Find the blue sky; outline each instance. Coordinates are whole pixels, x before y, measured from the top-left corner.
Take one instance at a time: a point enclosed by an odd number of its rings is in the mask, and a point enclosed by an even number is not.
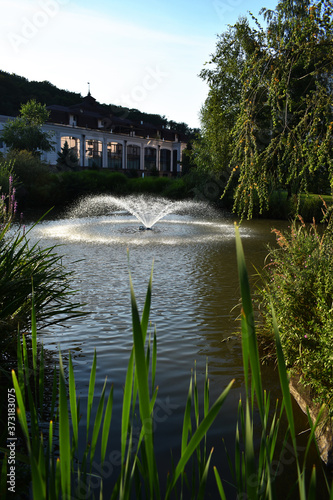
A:
[[[187,123],[191,128],[200,126],[198,114],[208,92],[207,85],[197,76],[214,51],[218,34],[224,31],[242,15],[248,15],[249,9],[256,15],[264,4],[259,0],[252,1],[240,0],[146,0],[141,2],[137,0],[1,0],[0,38],[1,69],[37,81],[47,80],[58,87],[86,95],[89,81],[92,95],[102,103],[115,104],[136,108],[142,111],[164,115],[169,119]],[[277,2],[272,0],[265,0],[265,7],[274,8]]]

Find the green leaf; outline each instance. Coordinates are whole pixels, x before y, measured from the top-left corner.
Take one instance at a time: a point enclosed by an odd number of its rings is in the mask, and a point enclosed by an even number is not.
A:
[[[101,450],[101,463],[102,467],[105,459],[105,457],[106,451],[111,424],[112,411],[113,407],[113,386],[112,386],[108,397],[104,418],[102,431]]]
[[[60,353],[59,390],[59,437],[60,459],[60,465],[61,487],[62,495],[64,499],[69,498],[71,493],[71,454],[70,443],[69,420],[66,384],[61,354]]]
[[[69,354],[69,395],[71,415],[71,419],[73,431],[74,446],[73,447],[75,451],[78,445],[78,422],[77,405],[77,401],[75,384],[75,380],[73,367],[71,354]]]
[[[167,490],[166,499],[170,497],[171,492],[177,481],[180,475],[185,468],[188,461],[206,434],[213,423],[223,404],[234,382],[233,379],[223,392],[217,399],[210,409],[208,414],[202,421],[199,426],[194,433],[187,446],[180,458],[176,467],[174,474]]]
[[[92,405],[93,404],[94,392],[96,373],[96,351],[95,349],[94,354],[93,362],[90,375],[89,387],[88,391],[87,410],[87,417],[86,436],[86,440],[88,443],[89,432],[90,420]]]

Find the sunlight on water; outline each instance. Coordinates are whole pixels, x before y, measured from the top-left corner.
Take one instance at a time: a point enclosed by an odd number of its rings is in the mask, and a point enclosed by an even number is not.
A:
[[[132,196],[121,198],[116,198],[112,196],[91,196],[80,201],[68,212],[66,218],[57,221],[41,223],[36,229],[37,235],[42,238],[51,238],[63,240],[69,242],[81,242],[108,245],[114,244],[137,245],[148,245],[152,244],[167,245],[182,245],[203,243],[226,240],[234,237],[234,226],[230,218],[226,219],[205,203],[190,201],[175,202],[161,198],[151,198],[140,196]],[[242,235],[246,236],[250,231],[242,228]],[[151,229],[150,231],[141,229]]]

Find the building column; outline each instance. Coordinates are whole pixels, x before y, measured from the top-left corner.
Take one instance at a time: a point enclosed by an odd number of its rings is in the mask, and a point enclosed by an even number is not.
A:
[[[102,168],[106,168],[108,167],[107,150],[107,138],[105,137],[103,137],[102,144]]]
[[[145,169],[144,158],[145,160],[145,149],[143,144],[141,144],[140,147],[140,170],[144,171]]]
[[[122,164],[122,169],[127,169],[127,140],[124,140],[123,145],[123,151],[122,160],[123,166]]]
[[[86,136],[83,134],[82,133],[80,140],[80,163],[82,167],[85,167],[86,157]]]
[[[159,173],[160,171],[160,145],[157,146],[156,159],[156,168]]]

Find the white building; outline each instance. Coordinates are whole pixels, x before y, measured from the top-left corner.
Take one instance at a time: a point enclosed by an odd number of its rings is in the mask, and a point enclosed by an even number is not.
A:
[[[43,153],[42,158],[51,165],[56,165],[59,152],[66,142],[76,152],[81,168],[97,167],[126,172],[131,171],[148,175],[154,172],[166,176],[175,176],[181,172],[182,153],[186,146],[186,138],[163,126],[159,127],[142,122],[138,123],[128,120],[124,116],[118,117],[108,112],[107,108],[99,105],[89,93],[80,103],[68,107],[56,105],[46,107],[50,112],[50,120],[43,126],[43,130],[52,133],[55,146],[55,150],[48,153]],[[0,115],[0,131],[5,122],[14,118]],[[0,151],[5,152],[7,147],[0,141]]]

